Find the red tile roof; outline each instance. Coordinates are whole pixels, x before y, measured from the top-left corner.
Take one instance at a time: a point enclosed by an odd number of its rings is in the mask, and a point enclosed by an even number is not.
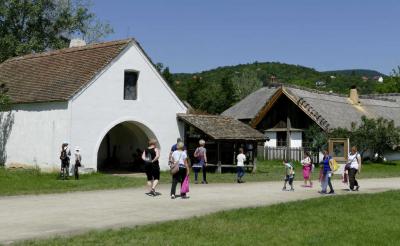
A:
[[[108,42],[58,50],[12,58],[0,64],[0,83],[5,83],[12,103],[27,103],[38,102],[61,101],[66,101],[88,83],[127,47],[132,42],[136,42],[132,39]]]

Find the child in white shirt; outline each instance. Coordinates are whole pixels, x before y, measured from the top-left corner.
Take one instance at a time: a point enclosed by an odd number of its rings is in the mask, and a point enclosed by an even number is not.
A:
[[[242,179],[245,173],[244,170],[244,163],[246,160],[246,155],[245,157],[243,148],[240,148],[239,150],[239,154],[237,156],[237,182],[240,183],[244,183],[244,181]]]
[[[294,191],[293,184],[293,182],[295,174],[293,166],[289,161],[285,160],[284,159],[283,164],[285,167],[285,173],[284,186],[282,190],[286,191],[286,185],[288,182],[291,188],[290,191]]]

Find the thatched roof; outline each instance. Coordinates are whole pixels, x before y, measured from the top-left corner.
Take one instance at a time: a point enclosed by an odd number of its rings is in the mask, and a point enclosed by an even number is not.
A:
[[[27,55],[10,59],[0,64],[0,81],[6,84],[12,103],[27,103],[38,102],[61,101],[66,101],[78,91],[87,84],[113,60],[132,42],[137,42],[132,39],[116,41],[87,45],[79,47],[68,48],[41,53]]]
[[[265,141],[266,139],[263,134],[244,123],[231,117],[227,117],[216,115],[205,115],[183,114],[178,114],[178,119],[200,130],[213,139],[218,140],[231,140],[254,141]]]
[[[281,93],[281,96],[286,96],[291,100],[322,128],[327,130],[339,127],[350,128],[352,122],[361,123],[361,116],[365,115],[369,118],[377,118],[382,117],[390,120],[394,120],[396,126],[400,126],[400,95],[396,94],[371,95],[365,96],[360,96],[360,104],[355,104],[345,95],[335,94],[308,89],[283,85],[278,87],[262,88],[251,94],[243,100],[222,113],[222,115],[233,117],[240,120],[256,119],[262,113],[268,113],[262,111],[274,95]]]
[[[246,119],[250,120],[254,118],[260,110],[268,101],[272,95],[276,92],[277,88],[273,87],[264,87],[249,95],[243,99],[235,105],[231,107],[222,113],[222,115],[231,117],[242,120]]]

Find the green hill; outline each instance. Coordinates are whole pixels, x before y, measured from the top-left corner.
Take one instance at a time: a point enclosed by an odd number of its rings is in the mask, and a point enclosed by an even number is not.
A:
[[[346,69],[344,70],[340,70],[324,71],[323,73],[327,74],[338,75],[336,74],[351,76],[364,76],[370,78],[374,78],[372,77],[379,76],[385,77],[388,76],[375,70],[363,69]]]
[[[360,69],[352,70],[325,71],[321,72],[309,67],[275,62],[255,62],[250,64],[241,64],[233,66],[224,66],[209,70],[196,73],[180,73],[170,74],[169,71],[164,70],[164,75],[167,79],[179,97],[191,104],[194,108],[211,113],[220,113],[255,90],[272,82],[292,84],[320,90],[331,91],[338,93],[348,93],[349,87],[356,85],[361,94],[375,93],[380,85],[378,82],[372,79],[375,75],[384,75],[376,71]],[[363,79],[362,76],[368,76],[368,80]]]

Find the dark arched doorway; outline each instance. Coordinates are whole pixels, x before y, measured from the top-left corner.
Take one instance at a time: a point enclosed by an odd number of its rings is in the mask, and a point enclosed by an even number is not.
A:
[[[97,162],[98,170],[102,172],[140,172],[144,170],[144,164],[141,158],[141,153],[147,146],[148,140],[154,137],[144,125],[136,122],[123,122],[116,125],[107,132],[102,141],[98,150],[97,157]]]

